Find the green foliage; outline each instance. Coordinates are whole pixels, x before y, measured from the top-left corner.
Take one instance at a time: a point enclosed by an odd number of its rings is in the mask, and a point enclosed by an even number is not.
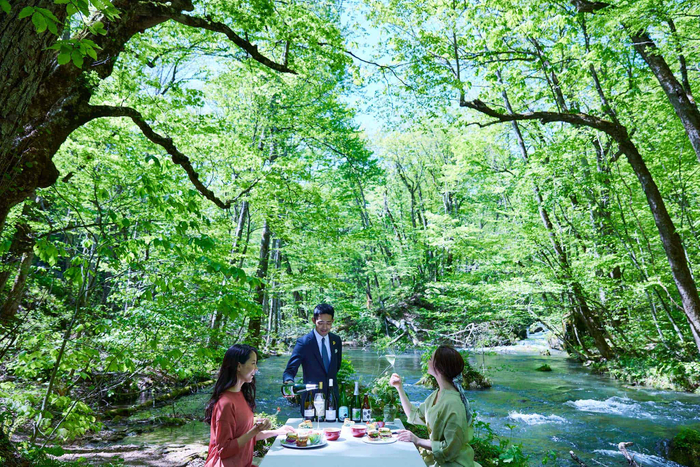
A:
[[[337,374],[337,380],[336,384],[341,385],[341,384],[348,388],[353,384],[354,374],[355,376],[356,371],[350,359],[344,357],[341,362],[341,366]]]
[[[491,381],[482,373],[473,367],[469,362],[469,351],[460,350],[459,352],[463,359],[465,366],[462,375],[463,381],[462,383],[464,388],[471,388],[486,389],[492,386]],[[430,346],[421,354],[421,365],[422,377],[418,384],[423,384],[434,389],[438,387],[437,381],[433,376],[428,374],[428,363],[438,346]]]
[[[686,427],[682,427],[676,435],[671,441],[669,449],[669,458],[677,463],[691,467],[695,467],[700,465],[700,432],[696,430]]]
[[[390,375],[385,375],[377,379],[373,380],[367,388],[371,395],[373,414],[376,416],[382,416],[385,405],[389,405],[395,408],[397,405],[398,396],[394,387],[389,384]]]
[[[592,367],[595,371],[606,373],[615,378],[631,384],[639,384],[653,387],[684,391],[697,391],[700,387],[700,362],[693,360],[680,359],[676,352],[668,349],[659,349],[653,354],[643,357],[625,355],[613,361],[595,363]]]
[[[474,422],[475,434],[471,444],[475,453],[475,461],[479,462],[483,467],[509,466],[524,467],[529,465],[528,461],[530,456],[523,454],[521,444],[512,444],[507,438],[497,435],[490,426],[490,424],[478,420],[478,414],[475,414]]]

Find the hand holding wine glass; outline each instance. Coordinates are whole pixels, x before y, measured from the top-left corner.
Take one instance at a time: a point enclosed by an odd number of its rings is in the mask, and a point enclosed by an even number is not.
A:
[[[272,424],[270,420],[266,418],[258,418],[255,420],[254,427],[258,430],[256,431],[261,432],[267,430],[271,428]]]

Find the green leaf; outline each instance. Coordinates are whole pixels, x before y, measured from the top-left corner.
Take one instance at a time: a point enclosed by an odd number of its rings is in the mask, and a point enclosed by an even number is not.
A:
[[[0,9],[2,9],[5,13],[9,14],[11,10],[11,6],[7,0],[0,0]]]
[[[68,16],[72,16],[78,12],[78,9],[71,3],[69,3],[66,8],[67,14]]]
[[[60,22],[58,18],[49,10],[45,8],[43,8],[37,7],[36,10],[42,14],[47,20],[51,20],[55,22]]]
[[[18,19],[23,19],[30,16],[35,12],[35,8],[33,7],[26,7],[21,10],[21,11],[18,16]]]
[[[42,33],[47,29],[47,25],[45,17],[39,12],[37,11],[33,13],[32,17],[32,21],[36,28],[37,33]]]
[[[71,58],[73,62],[74,65],[78,68],[82,68],[83,62],[83,56],[80,52],[80,51],[76,49],[75,48],[71,54]]]
[[[58,55],[57,59],[59,65],[64,65],[70,62],[71,58],[70,53],[62,52]]]
[[[88,47],[86,51],[88,56],[89,56],[94,60],[98,59],[97,58],[97,54],[95,50],[91,47]]]

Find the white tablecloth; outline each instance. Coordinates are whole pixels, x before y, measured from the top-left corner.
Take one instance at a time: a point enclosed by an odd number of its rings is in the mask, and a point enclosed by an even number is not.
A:
[[[425,467],[425,463],[413,443],[398,441],[392,444],[378,445],[371,445],[363,442],[361,438],[353,438],[349,427],[343,427],[338,441],[327,441],[329,445],[319,448],[306,450],[285,448],[280,443],[286,436],[278,436],[271,448],[262,460],[260,467],[389,467],[393,466],[408,467]],[[288,420],[286,424],[296,429],[303,419],[293,418]],[[342,428],[341,423],[320,423],[321,429],[328,427]],[[393,424],[403,430],[403,424],[398,418]],[[318,428],[319,423],[314,423],[314,430]]]

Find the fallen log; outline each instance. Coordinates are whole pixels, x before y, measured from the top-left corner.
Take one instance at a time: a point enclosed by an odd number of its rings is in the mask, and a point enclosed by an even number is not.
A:
[[[632,467],[641,467],[634,459],[629,453],[626,448],[633,445],[635,443],[629,442],[622,442],[618,444],[618,448],[622,453],[628,462],[629,466]]]
[[[569,451],[569,453],[573,460],[581,467],[588,467],[573,451]]]
[[[177,389],[140,404],[134,406],[114,409],[109,410],[103,413],[103,418],[111,419],[117,416],[127,417],[141,410],[153,407],[155,405],[169,400],[178,398],[198,391],[201,387],[210,385],[215,383],[214,379],[208,381],[196,383]]]

